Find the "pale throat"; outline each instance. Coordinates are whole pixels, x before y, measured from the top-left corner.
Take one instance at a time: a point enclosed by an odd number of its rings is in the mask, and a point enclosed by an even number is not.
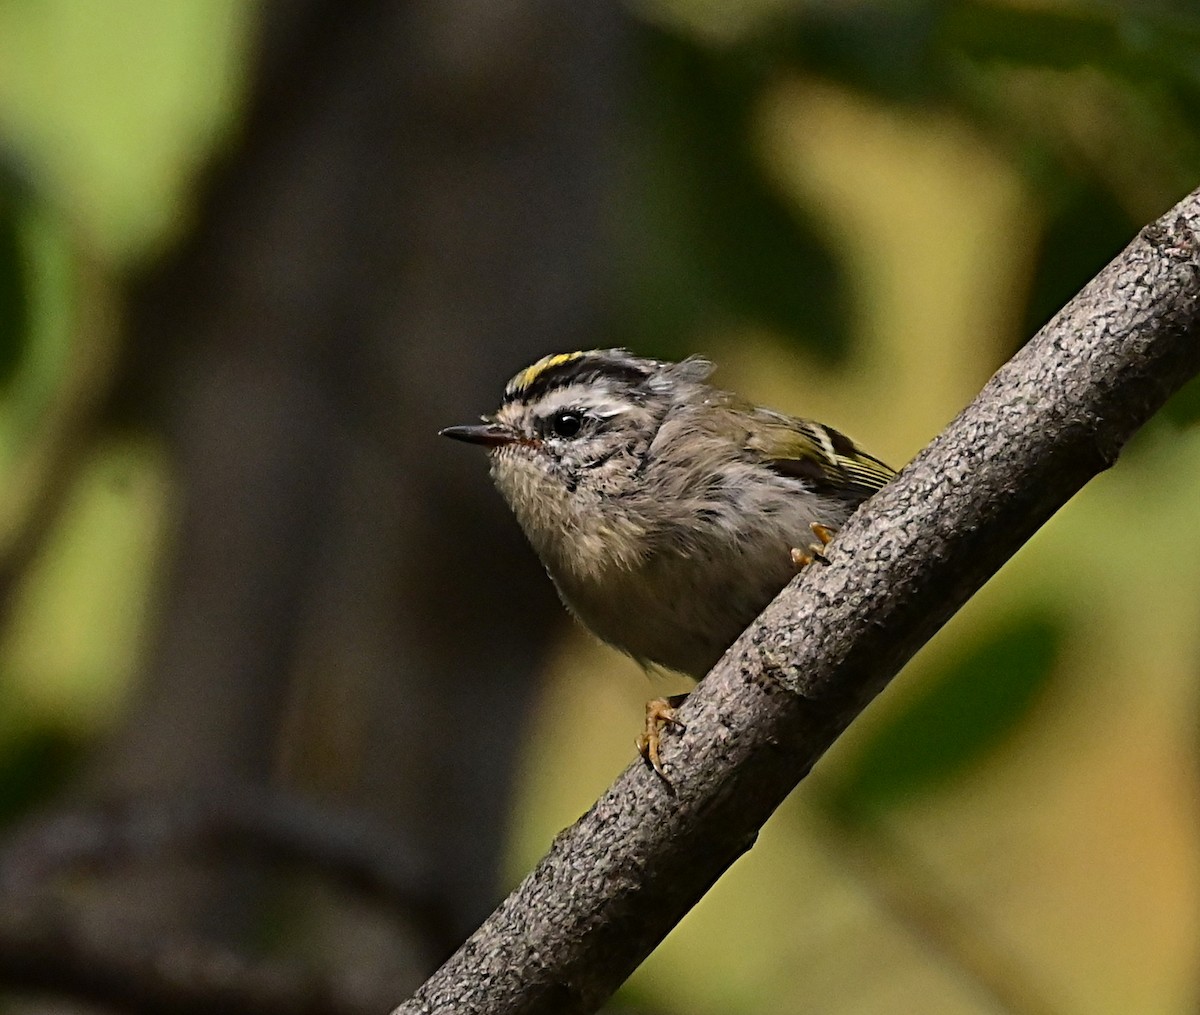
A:
[[[611,504],[601,505],[597,499],[569,492],[565,486],[532,463],[511,461],[496,461],[494,469],[495,480],[531,544],[553,574],[569,580],[588,582],[611,570],[633,571],[645,560],[649,527],[623,505]]]

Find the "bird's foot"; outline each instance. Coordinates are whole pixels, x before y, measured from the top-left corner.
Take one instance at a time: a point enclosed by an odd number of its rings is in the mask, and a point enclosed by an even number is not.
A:
[[[636,743],[639,754],[650,764],[658,775],[669,787],[671,783],[664,769],[661,757],[661,741],[663,730],[669,726],[681,731],[686,729],[685,725],[675,717],[675,711],[689,696],[685,693],[657,699],[646,702],[645,726],[643,733],[638,737]]]
[[[805,549],[792,548],[790,552],[792,562],[794,567],[799,570],[811,564],[815,560],[827,565],[828,561],[824,554],[824,549],[832,540],[837,530],[819,523],[814,522],[809,526],[819,542],[810,544]]]

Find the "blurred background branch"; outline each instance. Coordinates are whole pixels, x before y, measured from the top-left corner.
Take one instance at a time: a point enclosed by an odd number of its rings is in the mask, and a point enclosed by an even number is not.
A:
[[[492,408],[505,377],[546,351],[622,343],[659,355],[707,352],[723,365],[719,380],[767,404],[830,421],[899,465],[956,413],[1003,360],[1136,232],[1200,180],[1200,14],[1190,0],[1021,4],[996,0],[799,0],[543,3],[154,0],[0,2],[0,814],[11,845],[2,870],[74,827],[72,862],[33,883],[24,903],[62,923],[58,940],[99,941],[66,976],[23,980],[13,972],[18,938],[0,939],[0,983],[34,1009],[92,1000],[135,1011],[144,1002],[97,988],[160,948],[236,957],[251,979],[256,961],[390,1002],[420,981],[630,759],[646,683],[634,667],[574,634],[477,460],[438,447],[434,431]],[[848,859],[887,842],[986,924],[1057,1010],[1194,1011],[1200,918],[1195,765],[1200,577],[1198,386],[1193,385],[929,647],[766,830],[757,848],[659,949],[618,1000],[629,1010],[676,1012],[879,1011],[990,1012],[963,957],[897,917]],[[437,920],[393,902],[411,888]]]

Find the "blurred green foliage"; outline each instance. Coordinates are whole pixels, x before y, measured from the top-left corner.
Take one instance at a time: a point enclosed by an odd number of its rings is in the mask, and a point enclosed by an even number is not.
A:
[[[707,10],[676,3],[639,28],[643,86],[634,97],[641,112],[637,198],[624,224],[635,299],[622,330],[671,353],[685,348],[697,329],[732,320],[768,328],[780,337],[837,358],[848,350],[846,288],[840,254],[804,209],[785,202],[771,184],[770,168],[754,144],[754,118],[767,89],[788,76],[820,77],[887,102],[950,109],[1010,151],[1043,208],[1044,228],[1034,259],[1019,343],[1029,336],[1130,240],[1135,230],[1190,188],[1200,171],[1200,6],[1188,3],[1099,2],[1044,7],[972,0],[879,1],[844,4],[793,4],[769,8],[720,38],[705,33]]]
[[[669,357],[688,354],[698,329],[732,321],[749,323],[804,342],[835,358],[846,354],[849,339],[846,298],[837,253],[803,209],[788,203],[767,175],[753,143],[753,118],[771,69],[751,54],[715,49],[686,34],[643,23],[638,31],[643,84],[634,97],[638,120],[634,212],[619,223],[629,249],[627,275],[633,306],[619,326],[633,348],[653,347]]]
[[[146,600],[161,543],[162,462],[144,437],[109,434],[95,414],[115,362],[114,307],[127,272],[184,229],[198,174],[238,115],[236,91],[243,72],[254,9],[242,0],[189,0],[168,4],[145,0],[87,6],[66,0],[0,3],[0,696],[0,821],[8,821],[46,800],[66,782],[91,738],[115,719],[145,636]],[[127,481],[114,480],[122,463],[134,463]]]
[[[0,145],[17,154],[38,197],[67,218],[79,244],[123,270],[154,254],[185,228],[200,170],[220,149],[237,117],[258,5],[248,0],[123,0],[113,3],[82,3],[77,0],[26,0],[0,3]]]
[[[841,755],[841,764],[826,787],[828,804],[841,819],[853,822],[905,804],[918,796],[946,786],[1004,742],[1019,725],[1051,679],[1065,633],[1063,624],[1042,610],[997,620],[947,664],[927,674],[920,686],[888,713],[887,719],[859,749]]]

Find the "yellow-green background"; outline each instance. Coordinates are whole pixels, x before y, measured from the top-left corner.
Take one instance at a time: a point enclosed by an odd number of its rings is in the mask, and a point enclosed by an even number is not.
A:
[[[1200,427],[1158,422],[1046,527],[918,658],[768,825],[761,838],[633,978],[625,996],[659,1011],[697,1013],[1002,1012],[980,983],[996,977],[1027,1010],[1072,1013],[1180,1013],[1196,1010],[1200,934],[1196,762],[1200,603]],[[720,363],[719,381],[770,405],[834,423],[886,460],[901,465],[950,420],[1021,340],[1035,253],[1053,203],[1021,160],[1022,150],[949,103],[893,100],[819,74],[778,75],[756,100],[753,133],[764,174],[786,201],[806,209],[848,268],[850,353],[841,357],[748,322],[709,323],[686,341]],[[114,279],[150,259],[187,226],[196,175],[236,121],[253,6],[233,0],[7,0],[0,4],[0,134],[39,179],[43,201],[23,214],[36,284],[29,346],[0,403],[0,541],[18,538],[46,454],[95,375],[108,369],[121,328]],[[68,492],[68,510],[21,587],[11,626],[0,635],[0,746],[34,728],[101,735],[121,708],[147,638],[172,500],[171,462],[151,437],[116,437],[81,467]],[[630,760],[642,702],[664,688],[565,622],[512,820],[510,877],[516,880]],[[1176,125],[1144,114],[1145,94],[1127,92],[1101,68],[1013,70],[996,93],[1105,181],[1135,222],[1154,217],[1187,189]],[[864,789],[873,751],[935,680],[970,686],[961,669],[977,645],[1045,624],[1053,631],[1051,662],[991,740],[940,780],[919,773],[897,791]],[[642,9],[719,41],[743,30],[726,5],[679,2]],[[80,316],[95,321],[88,344],[70,341]]]

